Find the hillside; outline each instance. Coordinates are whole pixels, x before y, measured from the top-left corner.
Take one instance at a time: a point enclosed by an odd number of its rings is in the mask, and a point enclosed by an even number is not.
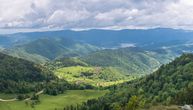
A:
[[[4,52],[15,57],[23,58],[37,63],[44,63],[50,60],[52,60],[65,57],[71,57],[85,55],[91,52],[98,50],[98,48],[91,45],[85,43],[81,43],[74,41],[70,39],[62,38],[43,38],[45,39],[40,39],[24,44],[16,46],[12,48],[10,48],[5,51]]]
[[[1,50],[3,51],[1,52],[11,56],[24,59],[29,61],[32,62],[36,63],[37,64],[43,64],[50,61],[49,59],[45,57],[34,53],[35,54],[33,54],[26,52],[26,50],[22,48],[15,48],[11,49]]]
[[[44,65],[51,70],[53,70],[59,68],[65,67],[78,66],[88,66],[88,64],[80,60],[80,59],[76,57],[73,57],[69,58],[63,58],[52,61],[49,62]]]
[[[28,81],[26,82],[35,81],[41,81],[46,79],[47,77],[45,72],[44,74],[43,68],[40,66],[30,62],[22,59],[16,58],[0,53],[0,79],[3,80],[12,80],[17,82],[22,81]]]
[[[35,65],[34,63],[29,62],[29,61],[13,57],[0,53],[0,88],[0,92],[25,92],[25,90],[31,90],[28,88],[31,88],[33,83],[43,82],[44,81],[48,81],[54,79],[55,77],[52,73],[48,71],[43,67],[39,65]]]
[[[166,65],[162,66],[153,74],[142,79],[141,82],[135,87],[139,87],[143,89],[146,93],[147,97],[151,97],[149,100],[153,102],[163,102],[172,101],[177,93],[180,91],[181,91],[189,86],[193,83],[193,68],[192,70],[193,62],[193,54],[185,54],[180,57],[176,59],[172,62]]]
[[[91,109],[97,108],[100,110],[111,110],[117,108],[121,108],[127,110],[131,110],[128,108],[133,107],[131,104],[137,105],[136,108],[139,107],[144,107],[148,108],[150,106],[148,105],[157,104],[169,105],[172,104],[193,104],[192,100],[193,100],[192,88],[193,84],[193,68],[192,70],[193,62],[193,54],[185,54],[180,57],[176,59],[172,62],[168,64],[162,66],[155,72],[154,73],[140,79],[135,80],[118,86],[113,86],[111,89],[111,93],[103,97],[98,100],[93,100],[89,101],[82,106],[83,108],[88,107],[89,109],[87,110],[93,110]],[[145,102],[145,106],[143,106],[144,104]]]
[[[167,52],[163,54],[159,52],[150,51],[146,51],[142,49],[135,47],[132,47],[128,48],[111,49],[107,49],[95,52],[90,54],[86,56],[81,57],[81,61],[82,60],[88,64],[92,65],[93,66],[100,66],[109,67],[107,66],[117,67],[119,68],[127,74],[145,74],[150,73],[154,71],[162,64],[164,64],[170,61],[171,59],[169,58],[172,58],[170,53],[167,53]]]
[[[78,43],[70,40],[68,39],[56,39],[53,38],[49,39],[40,39],[36,41],[32,42],[22,46],[26,52],[33,54],[37,54],[45,57],[52,60],[53,59],[59,58],[64,56],[65,57],[71,57],[76,56],[83,55],[90,52],[95,51],[96,48],[89,45],[83,44]]]

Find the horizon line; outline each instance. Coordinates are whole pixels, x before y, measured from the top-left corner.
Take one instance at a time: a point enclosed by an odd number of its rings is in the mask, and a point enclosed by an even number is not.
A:
[[[145,30],[160,29],[167,29],[180,30],[189,31],[193,31],[193,30],[180,28],[176,28],[162,27],[148,27],[144,28],[146,27],[142,28],[141,27],[139,28],[111,28],[108,27],[104,28],[71,28],[67,29],[63,28],[51,28],[53,29],[49,28],[5,28],[1,29],[0,27],[0,35],[7,35],[11,34],[24,33],[41,32],[50,32],[65,31],[72,31],[79,32],[84,31],[99,30],[116,31],[127,30]]]

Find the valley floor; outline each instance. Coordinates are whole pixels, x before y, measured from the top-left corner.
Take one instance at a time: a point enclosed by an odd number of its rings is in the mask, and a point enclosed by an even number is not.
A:
[[[40,103],[34,106],[34,108],[33,108],[28,104],[24,101],[20,101],[6,102],[0,102],[0,110],[64,110],[62,109],[66,106],[80,104],[83,102],[87,101],[87,100],[96,98],[100,97],[104,95],[109,91],[106,90],[68,90],[63,94],[55,96],[44,95],[40,95]],[[6,98],[10,98],[10,96],[5,96],[7,95],[0,94],[1,97]]]

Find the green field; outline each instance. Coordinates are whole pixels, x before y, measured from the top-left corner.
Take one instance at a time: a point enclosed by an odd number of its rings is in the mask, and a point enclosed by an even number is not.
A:
[[[109,91],[105,90],[72,90],[68,90],[63,94],[55,96],[44,95],[40,95],[40,104],[35,105],[35,107],[33,108],[29,105],[26,104],[25,101],[21,101],[5,102],[0,102],[0,110],[63,110],[64,107],[69,105],[76,104],[81,104],[83,102],[87,101],[88,99],[92,99],[100,97],[104,95]],[[0,94],[0,99],[1,97],[6,98],[10,98],[10,95],[7,96],[3,94]]]
[[[69,67],[65,67],[57,69],[54,71],[55,75],[62,79],[64,79],[70,82],[78,84],[84,83],[87,84],[91,84],[93,86],[104,86],[102,87],[109,86],[115,84],[123,83],[124,82],[129,80],[133,80],[135,77],[133,76],[129,77],[127,76],[116,68],[112,67],[104,67],[106,68],[100,67],[92,67],[76,66],[73,66]]]

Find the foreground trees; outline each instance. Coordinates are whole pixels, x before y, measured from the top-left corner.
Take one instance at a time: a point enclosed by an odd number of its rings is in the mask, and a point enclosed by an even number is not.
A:
[[[173,101],[177,104],[186,104],[193,105],[193,83],[192,83],[190,84],[189,85],[189,86],[183,90],[179,92],[176,96]]]
[[[141,98],[136,96],[132,96],[129,101],[125,108],[127,108],[124,110],[137,110],[139,108],[143,108],[145,104],[145,100],[144,100]]]

